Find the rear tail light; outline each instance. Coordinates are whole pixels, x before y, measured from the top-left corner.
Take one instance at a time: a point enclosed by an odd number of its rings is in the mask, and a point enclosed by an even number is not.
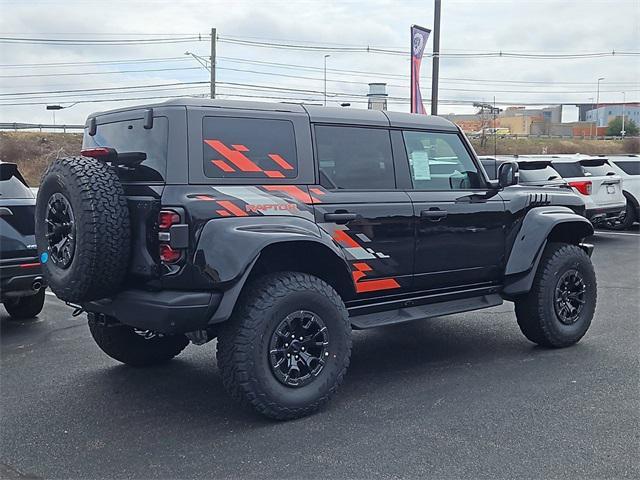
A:
[[[569,185],[579,191],[581,194],[586,195],[591,195],[592,191],[592,182],[590,181],[571,181],[573,182],[569,182]]]
[[[87,157],[99,159],[106,161],[113,161],[117,157],[117,153],[114,149],[105,147],[98,147],[94,148],[90,148],[81,150],[81,155]]]
[[[159,218],[158,222],[160,230],[168,230],[172,225],[180,223],[180,215],[174,211],[168,210],[162,210],[159,214]]]
[[[162,262],[167,263],[174,263],[178,261],[182,255],[180,250],[173,249],[169,244],[163,244],[165,243],[159,245],[159,255]]]
[[[161,242],[159,245],[159,257],[162,262],[168,264],[176,263],[182,256],[182,250],[171,246],[171,227],[180,224],[181,220],[181,215],[172,210],[160,210],[158,217],[158,227],[160,231],[159,236]]]

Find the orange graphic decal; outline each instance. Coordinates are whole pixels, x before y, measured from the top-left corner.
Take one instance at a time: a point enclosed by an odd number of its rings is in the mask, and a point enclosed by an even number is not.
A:
[[[221,160],[212,160],[211,162],[219,168],[225,172],[235,172],[235,170],[230,166],[228,164]]]
[[[245,152],[249,151],[248,147],[245,146],[241,144],[232,144],[232,147],[236,150],[241,152]]]
[[[215,198],[208,195],[197,195],[193,198],[195,198],[199,200],[209,201],[213,201],[214,199]]]
[[[299,187],[291,185],[264,185],[263,188],[270,191],[280,191],[287,194],[296,199],[304,203],[320,203],[322,202],[318,199],[309,195],[309,194]]]
[[[231,213],[225,210],[217,210],[216,214],[217,213],[222,216],[224,216],[226,217],[231,215]]]
[[[285,175],[282,173],[278,171],[269,170],[265,170],[264,172],[267,177],[274,178],[285,178]]]
[[[228,148],[225,144],[218,140],[204,140],[208,145],[214,149],[232,163],[243,172],[262,172],[262,169],[241,152],[249,150],[238,150],[234,148]],[[244,147],[243,145],[239,145],[241,148]]]
[[[325,195],[325,192],[322,190],[318,188],[313,187],[309,189],[311,192],[317,195],[321,195],[319,196]]]
[[[233,203],[229,201],[217,201],[218,204],[232,214],[236,216],[247,216],[248,214],[240,208]]]
[[[286,160],[279,155],[277,154],[269,154],[268,156],[276,163],[282,168],[286,170],[293,170],[294,168],[293,166],[289,164]]]
[[[341,245],[341,246],[349,248],[357,248],[361,246],[356,242],[347,234],[342,230],[335,230],[333,235],[333,239]]]
[[[366,262],[357,262],[352,265],[357,269],[352,272],[353,279],[357,293],[361,293],[384,290],[398,288],[400,287],[399,283],[393,278],[376,279],[372,280],[360,281],[366,276],[365,272],[372,271],[372,269]]]

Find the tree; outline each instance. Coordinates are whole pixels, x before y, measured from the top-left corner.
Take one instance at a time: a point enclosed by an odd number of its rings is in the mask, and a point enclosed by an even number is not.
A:
[[[622,117],[617,117],[609,122],[607,130],[607,136],[620,136],[622,128]],[[637,136],[639,133],[639,129],[636,123],[631,119],[625,117],[625,136]]]

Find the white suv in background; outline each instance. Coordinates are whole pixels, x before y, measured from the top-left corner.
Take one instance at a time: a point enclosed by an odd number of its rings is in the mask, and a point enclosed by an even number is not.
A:
[[[613,169],[623,180],[623,193],[626,199],[626,210],[622,217],[616,222],[612,223],[611,227],[615,229],[625,230],[631,228],[635,221],[640,221],[640,155],[632,154],[628,155],[616,155],[607,157]]]
[[[586,206],[585,216],[595,225],[603,225],[618,222],[626,210],[626,204],[621,177],[609,162],[607,158],[577,155],[568,157],[558,157],[552,158],[551,165],[567,182],[584,201]]]

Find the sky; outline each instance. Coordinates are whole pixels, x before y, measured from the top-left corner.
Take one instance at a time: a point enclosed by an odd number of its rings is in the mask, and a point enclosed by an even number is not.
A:
[[[53,113],[45,109],[46,103],[69,107],[56,112],[56,124],[83,124],[88,113],[163,99],[117,101],[113,99],[209,94],[209,73],[186,51],[208,58],[212,26],[218,32],[216,73],[218,99],[324,102],[324,61],[327,54],[327,104],[335,106],[348,101],[352,108],[366,108],[367,82],[387,82],[391,110],[408,111],[410,25],[415,24],[433,28],[433,0],[254,1],[108,0],[0,0],[0,122],[52,123]],[[473,102],[496,102],[503,107],[507,105],[595,102],[598,78],[605,77],[600,83],[600,102],[640,101],[640,55],[619,55],[640,52],[640,0],[595,1],[591,0],[442,0],[439,114],[473,112]],[[427,110],[431,84],[431,58],[424,57],[421,82]],[[432,52],[433,42],[430,38],[425,51]]]

